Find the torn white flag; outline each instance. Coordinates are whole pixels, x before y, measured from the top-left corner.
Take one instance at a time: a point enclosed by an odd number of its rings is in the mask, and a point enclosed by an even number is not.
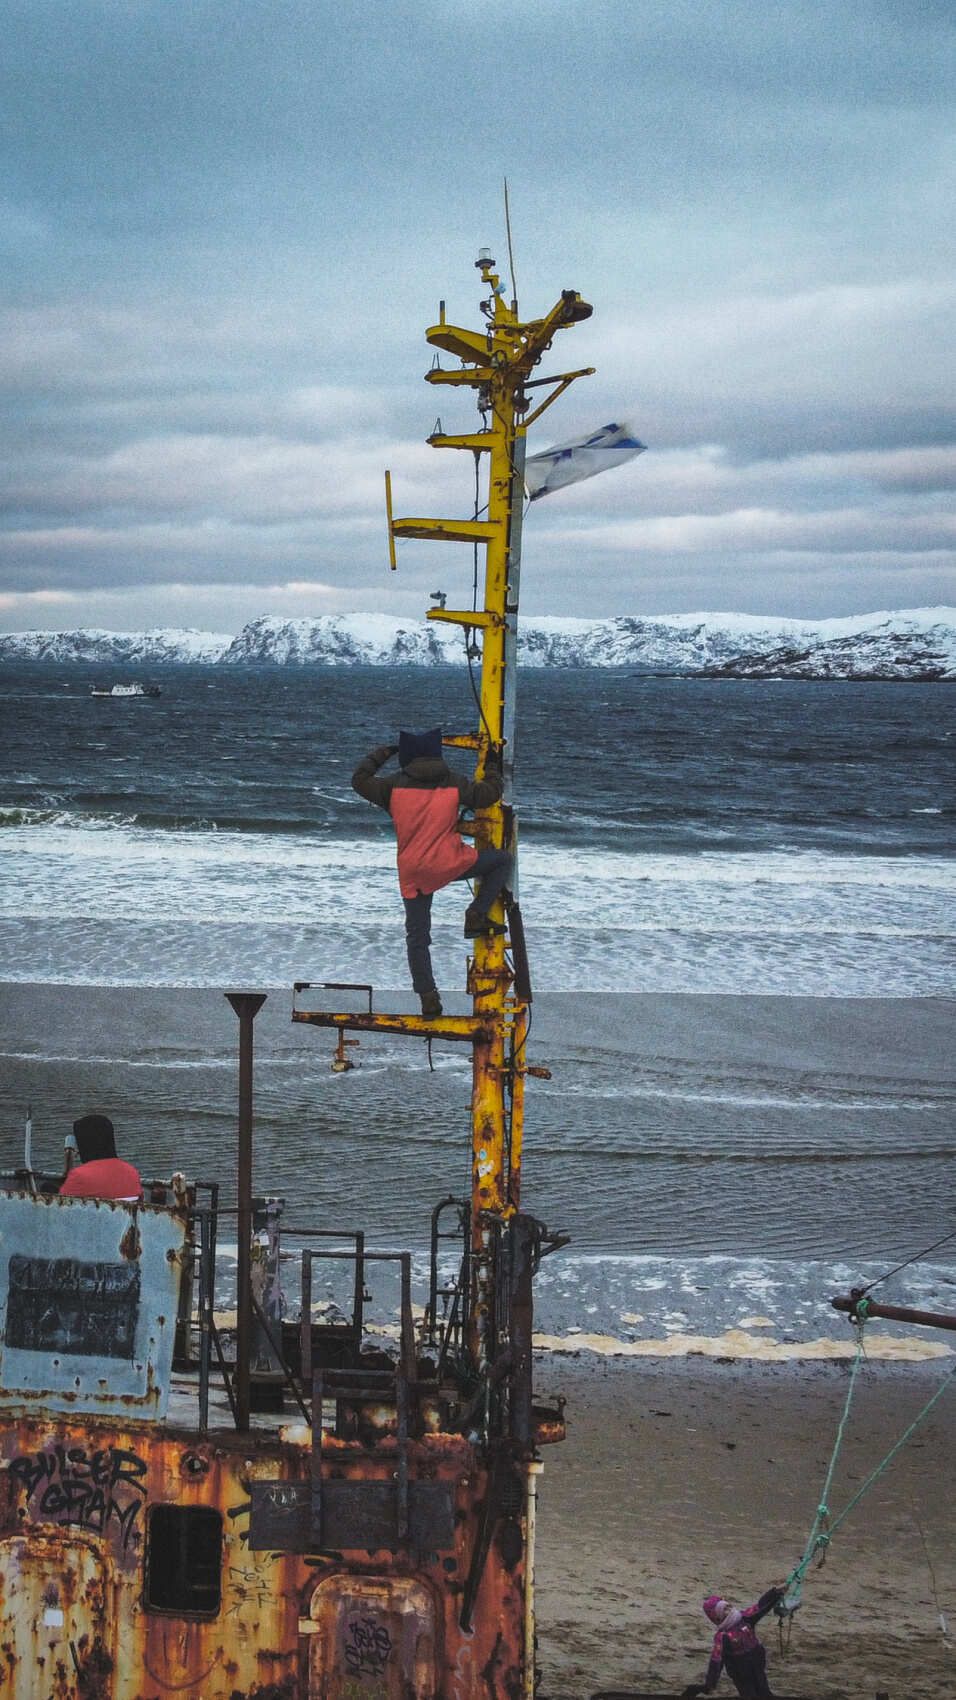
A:
[[[531,501],[549,493],[623,463],[644,451],[646,447],[626,423],[609,423],[587,436],[528,457],[525,464],[525,485]]]

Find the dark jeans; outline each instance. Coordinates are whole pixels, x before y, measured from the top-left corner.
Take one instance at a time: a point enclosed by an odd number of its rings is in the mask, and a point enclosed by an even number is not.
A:
[[[430,955],[432,894],[419,894],[413,899],[404,898],[407,955],[414,990],[419,994],[436,989]],[[507,884],[511,873],[512,859],[508,851],[496,849],[486,849],[477,853],[476,860],[458,879],[481,878],[481,884],[471,907],[481,915],[487,915],[493,903]]]

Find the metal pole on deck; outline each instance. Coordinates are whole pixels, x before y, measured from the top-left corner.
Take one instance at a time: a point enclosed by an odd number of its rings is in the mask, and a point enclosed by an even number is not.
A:
[[[253,1026],[255,1018],[266,999],[266,993],[225,993],[227,999],[239,1019],[239,1079],[237,1177],[237,1323],[235,1400],[237,1430],[247,1430],[250,1425],[250,1376],[253,1315],[251,1285],[253,1077]]]

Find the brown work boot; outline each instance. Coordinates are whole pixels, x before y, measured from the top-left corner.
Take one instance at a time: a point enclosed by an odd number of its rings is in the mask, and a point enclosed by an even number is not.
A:
[[[491,920],[489,916],[477,909],[475,905],[470,905],[465,912],[464,923],[464,937],[468,938],[501,936],[505,934],[507,929],[503,924]]]
[[[421,1010],[422,1016],[426,1018],[435,1018],[441,1016],[443,1012],[440,995],[437,989],[433,989],[420,994]]]

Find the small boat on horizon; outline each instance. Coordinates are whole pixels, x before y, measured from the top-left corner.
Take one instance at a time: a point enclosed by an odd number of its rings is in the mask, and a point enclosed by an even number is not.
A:
[[[90,693],[92,697],[135,697],[158,698],[161,694],[161,688],[155,684],[144,685],[138,682],[133,682],[128,684],[115,684],[108,688],[93,686]]]

